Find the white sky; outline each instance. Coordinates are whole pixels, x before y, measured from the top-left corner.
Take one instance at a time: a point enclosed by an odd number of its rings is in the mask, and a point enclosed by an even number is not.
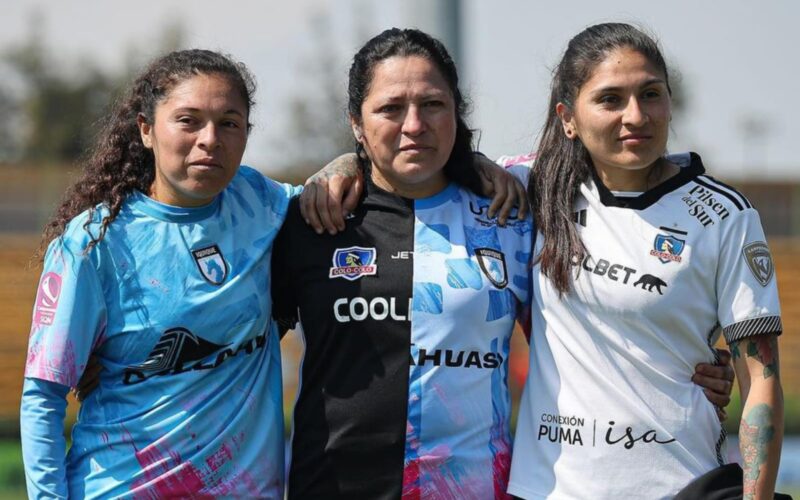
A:
[[[673,123],[672,152],[692,148],[703,156],[708,170],[726,178],[800,178],[800,165],[792,145],[800,133],[798,94],[800,33],[800,2],[789,0],[755,2],[751,0],[676,0],[656,2],[613,0],[529,1],[493,0],[463,0],[464,51],[461,63],[462,87],[474,102],[471,123],[482,130],[480,148],[490,156],[531,150],[542,120],[548,92],[549,68],[556,63],[569,38],[585,26],[598,22],[620,20],[642,24],[660,38],[669,61],[681,72],[690,97],[684,118]],[[222,49],[248,64],[259,80],[255,125],[245,160],[270,172],[287,161],[280,145],[293,138],[287,136],[285,102],[314,86],[307,80],[321,23],[333,34],[325,44],[334,55],[343,93],[349,58],[365,38],[388,26],[414,26],[435,31],[431,7],[437,0],[215,0],[154,0],[142,2],[112,2],[97,0],[18,0],[4,3],[0,26],[0,50],[26,38],[31,11],[38,7],[44,21],[43,36],[60,61],[86,56],[112,68],[123,67],[130,47],[149,55],[157,49],[164,27],[178,23],[183,26],[191,46]],[[744,133],[742,123],[747,117],[764,125],[759,138]]]

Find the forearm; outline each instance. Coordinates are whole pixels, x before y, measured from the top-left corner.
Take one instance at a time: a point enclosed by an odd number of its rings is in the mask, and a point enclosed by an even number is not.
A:
[[[744,475],[743,492],[743,499],[769,499],[773,498],[783,435],[783,399],[779,378],[774,376],[769,378],[755,377],[751,380],[750,389],[744,405],[739,432],[739,444],[743,462]]]
[[[743,499],[748,500],[773,498],[783,434],[783,396],[780,380],[777,334],[760,334],[731,344],[732,354],[744,405],[739,433],[740,449],[743,460],[744,479],[743,486]]]
[[[23,459],[29,498],[67,498],[68,493],[65,464],[66,444],[63,432],[63,423],[67,405],[66,401],[67,387],[56,383],[27,377],[24,382],[20,417],[20,424]]]

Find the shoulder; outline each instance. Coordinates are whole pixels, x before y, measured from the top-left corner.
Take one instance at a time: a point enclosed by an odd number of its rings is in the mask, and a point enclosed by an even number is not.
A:
[[[299,189],[287,184],[278,182],[266,176],[257,170],[247,165],[241,165],[234,178],[226,189],[229,192],[235,193],[244,199],[249,199],[258,200],[262,205],[271,207],[273,211],[280,213],[284,213],[288,204],[289,199],[300,191]]]
[[[669,161],[681,168],[678,176],[687,179],[681,190],[682,200],[690,209],[690,214],[702,221],[717,221],[724,223],[737,219],[744,214],[757,214],[749,200],[737,189],[707,173],[700,157],[695,153],[683,153],[666,156]]]
[[[58,246],[76,253],[84,251],[92,240],[98,238],[101,233],[102,219],[110,213],[104,205],[99,205],[91,209],[87,209],[73,218],[66,226],[64,232],[50,243],[50,247]]]
[[[531,167],[536,158],[536,153],[526,153],[528,154],[516,155],[503,155],[499,157],[495,162],[500,165],[507,168],[516,165],[522,165],[526,166]]]

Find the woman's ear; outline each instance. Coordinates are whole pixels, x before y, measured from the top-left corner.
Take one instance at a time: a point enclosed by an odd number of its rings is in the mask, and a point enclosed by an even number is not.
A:
[[[363,143],[363,134],[361,126],[356,118],[351,115],[350,118],[350,123],[353,134],[355,138],[358,143]]]
[[[559,102],[556,106],[555,112],[559,117],[561,121],[564,132],[567,138],[571,140],[576,138],[578,136],[577,129],[572,111],[566,104]]]
[[[138,129],[139,127],[142,142],[144,146],[148,149],[152,149],[152,138],[151,134],[152,130],[152,126],[148,123],[144,115],[139,113],[136,118]]]

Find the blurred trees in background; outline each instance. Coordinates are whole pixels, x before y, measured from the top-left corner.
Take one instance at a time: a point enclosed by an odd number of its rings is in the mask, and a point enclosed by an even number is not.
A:
[[[312,52],[300,60],[297,73],[304,75],[287,104],[287,121],[285,125],[286,133],[273,145],[284,152],[287,163],[279,166],[283,169],[282,177],[285,181],[302,184],[310,176],[341,153],[354,151],[354,139],[348,119],[347,104],[347,72],[349,64],[336,49],[336,42],[329,22],[322,13],[311,18],[313,41]],[[366,39],[365,29],[361,23],[356,23],[356,35]]]
[[[132,49],[126,55],[126,65],[120,70],[114,71],[102,68],[87,57],[79,57],[74,60],[56,60],[42,32],[41,16],[35,13],[31,19],[27,39],[0,52],[0,113],[5,119],[0,121],[0,162],[14,162],[30,164],[55,164],[68,165],[79,159],[93,139],[101,124],[100,120],[144,59],[143,55]],[[161,51],[168,51],[182,46],[184,37],[180,26],[174,25],[165,28],[161,41]]]

